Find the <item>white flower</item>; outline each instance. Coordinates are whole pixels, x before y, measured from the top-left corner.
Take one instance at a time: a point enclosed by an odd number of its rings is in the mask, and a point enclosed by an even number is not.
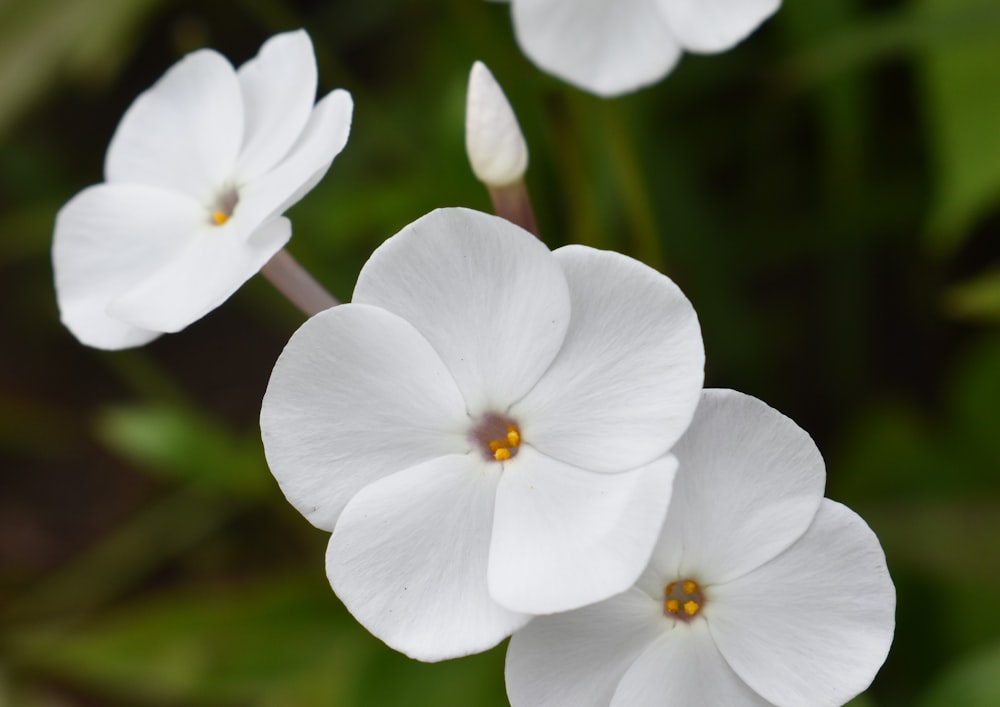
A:
[[[303,30],[271,37],[255,57],[236,70],[222,55],[202,49],[185,57],[129,106],[113,137],[105,159],[105,182],[85,189],[68,202],[57,215],[53,249],[56,290],[62,321],[83,343],[108,350],[140,345],[164,333],[181,330],[222,303],[289,241],[291,225],[281,214],[314,187],[347,141],[353,104],[347,92],[335,90],[314,106],[317,77],[311,41]]]
[[[471,70],[468,83],[466,113],[466,149],[474,173],[479,181],[491,187],[502,187],[514,183],[523,178],[528,164],[528,149],[516,117],[501,88],[487,67],[481,61],[476,61]]]
[[[556,707],[696,705],[808,707],[843,704],[868,686],[887,655],[893,632],[895,593],[878,540],[861,518],[841,504],[822,498],[825,476],[822,458],[809,436],[790,420],[755,399],[733,391],[705,391],[691,426],[673,450],[680,463],[671,507],[649,567],[633,588],[605,602],[564,614],[537,618],[511,640],[507,658],[507,688],[513,706]]]
[[[704,356],[696,314],[671,280],[625,256],[574,245],[551,252],[532,235],[500,218],[464,209],[441,209],[418,219],[377,249],[360,274],[352,302],[319,313],[297,330],[276,364],[262,405],[261,424],[267,460],[286,497],[315,525],[331,532],[326,571],[336,593],[360,622],[389,645],[417,659],[436,660],[486,650],[526,623],[528,615],[576,608],[623,591],[635,581],[648,561],[670,499],[675,461],[667,452],[689,423],[700,393]]]
[[[613,96],[632,91],[660,80],[672,70],[682,52],[713,53],[729,49],[747,36],[779,7],[781,0],[510,0],[516,37],[524,52],[541,68],[584,90],[603,96]]]

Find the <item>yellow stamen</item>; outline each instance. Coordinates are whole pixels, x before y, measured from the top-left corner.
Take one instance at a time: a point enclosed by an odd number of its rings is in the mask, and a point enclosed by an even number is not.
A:
[[[694,579],[684,579],[671,582],[666,586],[664,594],[664,614],[682,622],[689,622],[700,613],[705,601],[705,597],[700,586]]]
[[[222,225],[226,223],[229,219],[228,215],[221,211],[215,211],[212,215],[212,219],[216,225]]]
[[[470,432],[470,439],[483,454],[485,459],[503,462],[513,459],[517,455],[522,439],[518,425],[510,418],[493,413],[487,413]]]

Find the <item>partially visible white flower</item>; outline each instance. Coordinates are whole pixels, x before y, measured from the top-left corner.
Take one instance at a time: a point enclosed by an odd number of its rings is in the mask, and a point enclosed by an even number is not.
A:
[[[878,540],[862,519],[848,508],[822,497],[825,478],[823,460],[809,436],[788,419],[754,398],[732,391],[706,390],[690,427],[673,451],[680,462],[672,502],[649,567],[633,588],[605,602],[564,614],[536,618],[510,641],[507,659],[507,689],[513,707],[658,707],[668,705],[819,707],[843,704],[867,688],[887,655],[894,629],[895,593]]]
[[[532,235],[500,218],[464,209],[440,209],[412,223],[377,249],[360,273],[352,303],[331,308],[309,319],[293,336],[275,365],[262,405],[261,428],[268,463],[288,500],[318,527],[333,532],[327,552],[327,574],[336,593],[363,626],[394,648],[424,661],[475,653],[493,646],[536,614],[571,609],[611,596],[630,587],[646,566],[669,502],[676,460],[667,452],[688,426],[701,391],[704,355],[697,318],[688,300],[668,278],[625,256],[575,245],[551,252]]]
[[[61,209],[56,220],[53,251],[56,291],[62,321],[83,343],[100,348],[117,349],[145,344],[165,332],[179,331],[221,304],[286,244],[291,234],[290,222],[280,215],[319,182],[347,140],[353,104],[347,91],[335,90],[314,106],[317,78],[312,43],[301,29],[268,39],[255,57],[236,70],[217,51],[200,50],[186,56],[130,105],[114,134],[105,159],[105,182],[82,190]]]
[[[624,94],[660,80],[670,72],[683,52],[714,53],[729,49],[747,36],[778,9],[781,0],[510,0],[516,38],[527,56],[542,69],[584,90],[606,97]]]
[[[465,138],[467,153],[474,173],[479,180],[489,187],[503,187],[523,179],[528,163],[528,149],[516,117],[503,91],[487,67],[481,61],[475,61],[470,73],[467,93]]]

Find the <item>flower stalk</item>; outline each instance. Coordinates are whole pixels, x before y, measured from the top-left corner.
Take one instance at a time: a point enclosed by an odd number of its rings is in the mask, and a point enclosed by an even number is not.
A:
[[[340,303],[331,295],[287,250],[283,249],[276,253],[260,272],[270,283],[309,318]]]
[[[493,186],[487,185],[489,194],[496,214],[509,221],[540,237],[539,231],[532,203],[525,182],[521,179],[514,183],[501,186]]]

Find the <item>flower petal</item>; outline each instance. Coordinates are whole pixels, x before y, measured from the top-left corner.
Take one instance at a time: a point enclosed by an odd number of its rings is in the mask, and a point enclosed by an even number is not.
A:
[[[53,261],[56,291],[62,321],[82,343],[104,349],[120,349],[144,344],[160,335],[161,329],[139,327],[111,316],[107,312],[109,304],[117,297],[143,280],[165,260],[175,256],[198,229],[204,211],[197,202],[181,194],[152,187],[115,184],[101,184],[85,189],[68,202],[57,214],[53,246]]]
[[[689,301],[671,280],[637,261],[616,253],[596,250],[582,246],[567,246],[554,252],[565,273],[571,296],[572,318],[560,353],[533,389],[511,411],[526,429],[524,439],[547,455],[576,466],[597,471],[617,471],[634,468],[666,453],[686,429],[697,407],[703,381],[704,351],[697,317]]]
[[[259,227],[247,239],[238,222],[217,226],[204,222],[181,252],[111,303],[109,307],[110,314],[136,326],[166,332],[176,332],[196,321],[228,299],[239,287],[262,268],[290,239],[291,226],[287,219],[277,218]]]
[[[711,589],[711,595],[706,597],[705,612],[713,635],[723,655],[736,672],[761,695],[778,705],[842,705],[867,688],[887,656],[894,629],[895,593],[877,537],[856,513],[836,502],[824,499],[811,526],[798,542],[770,562],[743,577]]]
[[[270,171],[239,188],[239,200],[233,212],[233,218],[251,224],[261,223],[281,214],[308,193],[326,173],[335,157],[345,146],[350,132],[353,104],[350,94],[340,89],[333,91],[317,103],[303,131],[284,160]]]
[[[200,50],[184,57],[150,88],[134,101],[123,117],[112,139],[106,156],[105,173],[107,182],[133,183],[160,187],[192,196],[207,207],[231,176],[243,137],[243,104],[236,73],[226,58],[211,50]]]
[[[780,0],[657,0],[660,9],[681,46],[690,51],[710,53],[723,51],[732,47],[750,34],[780,7]]]
[[[661,79],[675,66],[681,53],[661,12],[652,0],[572,0],[512,0],[512,16],[518,42],[527,56],[541,68],[582,89],[607,97],[632,91]]]
[[[741,576],[767,562],[794,543],[810,525],[822,499],[825,481],[824,461],[811,438],[791,420],[755,398],[730,390],[705,390],[691,426],[672,451],[681,462],[673,499],[650,569],[661,571],[662,585],[680,576],[690,576],[704,584],[720,583]]]
[[[769,703],[754,692],[737,676],[714,644],[705,621],[696,620],[687,625],[678,625],[664,634],[633,663],[620,682],[610,703],[610,707],[660,707],[664,705],[708,705],[750,707],[770,707]]]
[[[310,37],[303,29],[277,35],[266,41],[255,57],[242,65],[237,72],[242,93],[245,110],[245,129],[237,169],[240,179],[245,182],[253,180],[283,159],[302,132],[311,115],[316,94],[317,76],[316,62]]]
[[[663,619],[662,606],[637,590],[631,589],[606,601],[569,612],[536,618],[512,637],[507,652],[505,672],[508,696],[513,707],[607,707],[618,683],[633,661],[661,635]]]
[[[516,611],[543,614],[569,610],[600,601],[629,588],[644,569],[658,536],[669,501],[677,460],[667,455],[639,469],[614,475],[589,472],[551,459],[524,445],[515,458],[503,465],[504,473],[499,485],[489,567],[489,585],[492,596],[501,604]]]
[[[527,232],[501,218],[462,208],[439,209],[413,222],[380,246],[362,269],[354,293],[354,301],[373,304],[397,313],[416,327],[430,342],[455,377],[473,417],[488,411],[503,413],[537,381],[555,356],[563,340],[570,316],[569,295],[562,269],[545,246]]]
[[[426,340],[404,320],[383,310],[365,305],[346,304],[335,307],[313,316],[292,336],[275,365],[262,405],[261,425],[267,463],[289,501],[315,525],[331,531],[348,500],[372,481],[444,455],[469,451],[470,444],[463,431],[468,424],[462,400],[454,381]]]
[[[499,468],[482,460],[477,454],[444,456],[376,481],[363,489],[345,506],[330,542],[327,557],[327,572],[335,591],[358,621],[389,646],[419,660],[434,661],[476,653],[492,647],[526,623],[529,618],[503,609],[490,598],[486,581],[487,554]]]

